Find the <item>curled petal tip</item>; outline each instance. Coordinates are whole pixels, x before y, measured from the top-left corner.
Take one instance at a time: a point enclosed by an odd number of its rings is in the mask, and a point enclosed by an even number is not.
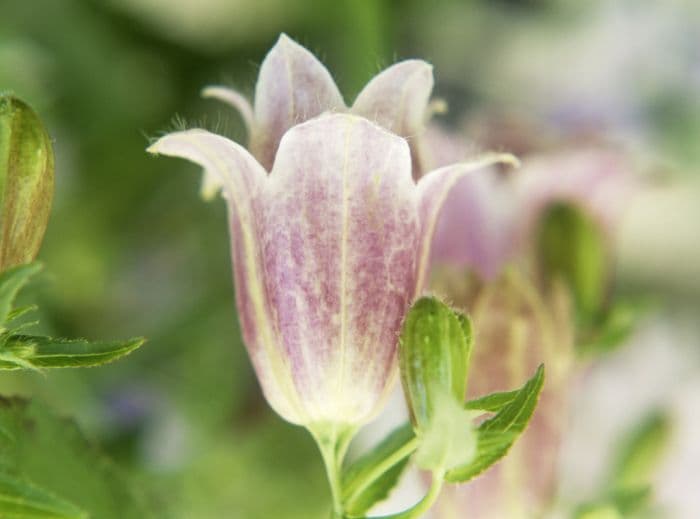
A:
[[[442,98],[435,98],[429,102],[428,111],[429,115],[444,114],[448,112],[448,104],[446,100]]]
[[[516,169],[521,167],[521,162],[516,156],[509,153],[499,153],[494,155],[494,162],[499,163],[510,166]]]
[[[159,155],[158,146],[159,140],[153,143],[146,148],[146,152],[153,155]]]
[[[491,165],[500,164],[506,165],[517,169],[521,167],[521,161],[515,156],[509,153],[491,152],[486,152],[470,162],[474,165],[476,169],[489,166]]]
[[[246,97],[235,90],[224,86],[211,85],[202,89],[201,96],[207,99],[215,99],[223,102],[231,106],[239,112],[248,131],[251,132],[254,124],[254,118],[253,109]]]

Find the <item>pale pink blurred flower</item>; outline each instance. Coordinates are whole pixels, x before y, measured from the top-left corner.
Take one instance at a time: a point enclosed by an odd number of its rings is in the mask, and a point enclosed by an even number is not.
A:
[[[507,265],[519,259],[531,242],[536,225],[548,207],[555,202],[565,202],[577,206],[596,221],[604,232],[612,234],[637,186],[629,159],[622,152],[611,149],[590,147],[533,155],[524,158],[518,171],[505,174],[493,168],[479,175],[463,179],[451,192],[438,223],[433,249],[433,263],[438,267],[443,264],[470,269],[482,281],[493,281]],[[469,156],[467,145],[442,131],[431,128],[423,142],[430,167]]]

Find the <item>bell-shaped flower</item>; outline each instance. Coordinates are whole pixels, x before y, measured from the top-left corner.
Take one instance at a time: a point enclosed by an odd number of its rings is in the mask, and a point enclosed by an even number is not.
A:
[[[227,87],[213,86],[203,89],[203,96],[220,99],[239,110],[248,131],[250,152],[266,169],[271,167],[282,136],[292,126],[313,118],[327,111],[348,112],[366,117],[394,133],[410,139],[414,169],[418,160],[417,136],[421,134],[428,111],[428,102],[433,86],[432,65],[420,60],[406,60],[392,65],[373,78],[360,93],[351,107],[347,107],[339,90],[325,66],[309,51],[283,33],[262,62],[255,90],[254,107],[240,93]],[[216,177],[206,176],[203,188],[204,195],[213,195],[220,186]]]
[[[165,135],[149,148],[150,152],[184,158],[196,163],[220,180],[228,204],[237,304],[244,340],[267,401],[279,414],[290,422],[305,425],[314,433],[330,424],[359,425],[375,416],[397,375],[397,337],[403,315],[424,285],[431,240],[437,216],[450,188],[465,174],[496,161],[512,162],[511,155],[490,156],[478,162],[453,165],[431,172],[415,183],[412,178],[410,150],[405,140],[361,117],[347,114],[326,114],[291,128],[282,136],[270,174],[245,148],[221,136],[197,129]]]

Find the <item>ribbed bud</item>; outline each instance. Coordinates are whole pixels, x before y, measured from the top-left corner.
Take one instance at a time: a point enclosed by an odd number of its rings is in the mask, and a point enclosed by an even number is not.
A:
[[[424,429],[434,416],[437,402],[447,393],[459,403],[464,400],[466,390],[467,374],[472,342],[471,323],[467,317],[454,311],[448,306],[433,297],[423,297],[415,302],[405,318],[400,336],[399,357],[401,375],[404,391],[414,425],[418,429]]]
[[[46,130],[36,113],[25,103],[11,96],[0,96],[0,272],[12,266],[32,261],[38,253],[48,221],[54,189],[54,157],[51,142]]]

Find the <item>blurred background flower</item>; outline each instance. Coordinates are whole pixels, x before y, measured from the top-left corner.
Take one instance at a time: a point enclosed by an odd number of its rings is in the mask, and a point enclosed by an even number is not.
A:
[[[329,2],[293,0],[190,1],[5,0],[0,18],[0,90],[13,92],[31,104],[47,123],[56,151],[56,197],[40,256],[48,271],[23,297],[40,302],[44,331],[63,336],[148,336],[148,345],[123,361],[97,370],[55,372],[44,377],[18,372],[0,377],[0,393],[33,395],[76,419],[126,474],[131,474],[159,517],[322,518],[329,498],[322,467],[311,439],[300,429],[289,427],[267,409],[245,354],[230,292],[230,269],[224,205],[198,203],[196,166],[149,158],[143,151],[149,138],[173,127],[173,114],[241,140],[245,129],[228,108],[198,97],[203,85],[224,82],[251,94],[260,61],[282,30],[316,53],[332,72],[348,104],[374,74],[397,59],[417,57],[434,64],[436,95],[445,99],[450,110],[436,121],[453,134],[462,135],[472,151],[491,149],[522,154],[611,144],[625,150],[647,187],[631,201],[618,228],[617,292],[631,299],[652,295],[656,307],[624,347],[595,363],[573,384],[571,420],[566,429],[560,466],[558,512],[595,498],[618,437],[655,409],[665,409],[673,424],[673,433],[654,490],[661,517],[694,518],[700,513],[697,445],[700,361],[698,315],[700,304],[700,180],[700,95],[700,6],[692,0],[643,3],[632,0],[517,0]]]

